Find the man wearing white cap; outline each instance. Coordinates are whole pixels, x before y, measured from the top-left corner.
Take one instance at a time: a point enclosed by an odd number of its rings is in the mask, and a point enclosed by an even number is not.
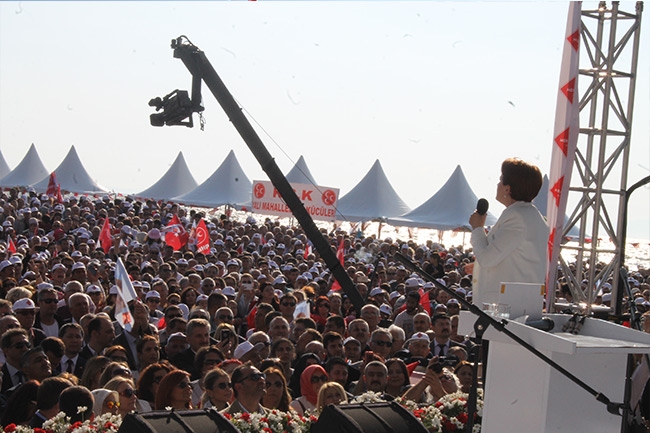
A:
[[[46,337],[45,333],[40,329],[34,328],[34,324],[36,315],[36,305],[30,298],[24,298],[16,301],[13,305],[13,310],[15,313],[17,318],[21,324],[21,327],[27,331],[32,346],[38,346]]]

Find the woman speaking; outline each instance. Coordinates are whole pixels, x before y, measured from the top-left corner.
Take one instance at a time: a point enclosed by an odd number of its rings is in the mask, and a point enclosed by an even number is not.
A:
[[[549,233],[548,225],[532,201],[537,195],[542,185],[542,176],[538,167],[518,159],[510,158],[502,163],[500,181],[497,186],[496,200],[507,206],[492,229],[486,234],[484,227],[486,216],[475,212],[470,216],[469,223],[472,227],[471,242],[478,266],[474,265],[473,276],[477,283],[473,289],[473,303],[480,306],[484,303],[497,303],[502,282],[530,283],[545,284],[547,245]]]

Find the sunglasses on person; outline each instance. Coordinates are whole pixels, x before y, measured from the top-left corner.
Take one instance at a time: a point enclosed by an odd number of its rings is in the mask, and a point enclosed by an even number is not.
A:
[[[284,302],[283,301],[282,306],[289,307],[295,307],[296,305],[296,303],[294,302]]]
[[[233,320],[234,318],[233,316],[227,315],[220,315],[218,316],[217,316],[219,320]]]
[[[36,314],[35,310],[31,309],[29,310],[20,310],[16,311],[17,314],[24,315],[34,315]]]
[[[119,408],[121,403],[113,401],[109,401],[105,403],[107,404],[106,405],[109,410],[111,410],[114,408]]]
[[[131,388],[127,388],[121,392],[120,395],[124,397],[129,398],[133,397],[135,394],[134,390]]]
[[[392,345],[392,343],[387,341],[383,341],[379,340],[380,341],[373,341],[371,342],[381,347],[391,347]]]
[[[266,375],[264,373],[256,372],[258,373],[253,373],[247,376],[243,377],[240,381],[241,382],[243,382],[249,379],[253,380],[254,381],[258,381],[261,379],[266,379]]]
[[[185,381],[181,381],[177,386],[178,388],[183,389],[184,389],[191,386],[191,384],[189,382]]]
[[[31,343],[27,342],[17,342],[19,343],[15,343],[12,347],[20,350],[25,348],[30,349],[31,347]]]
[[[314,375],[311,379],[311,383],[313,384],[321,382],[327,382],[328,379],[327,376],[318,376]]]
[[[131,377],[132,375],[131,371],[127,369],[123,368],[117,368],[112,371],[112,377],[118,376],[122,376]]]
[[[229,382],[219,382],[221,383],[216,383],[213,388],[216,387],[222,390],[228,389],[232,388],[232,384]]]
[[[265,387],[266,385],[266,388],[276,387],[277,388],[281,388],[283,387],[283,383],[280,381],[276,381],[274,382],[266,382]]]

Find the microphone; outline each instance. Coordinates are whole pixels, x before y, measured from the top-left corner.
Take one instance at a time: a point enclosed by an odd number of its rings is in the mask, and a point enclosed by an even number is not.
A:
[[[477,203],[476,208],[476,210],[479,215],[484,215],[488,212],[489,204],[487,200],[483,198],[480,198]]]
[[[538,320],[529,321],[525,323],[528,326],[547,332],[549,332],[554,329],[555,325],[553,320],[547,317],[543,317],[545,318]]]

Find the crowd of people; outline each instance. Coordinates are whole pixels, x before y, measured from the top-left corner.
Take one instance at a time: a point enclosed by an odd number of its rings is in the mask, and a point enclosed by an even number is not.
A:
[[[2,235],[0,239],[0,302],[1,422],[39,427],[61,410],[75,418],[81,401],[93,414],[142,412],[172,409],[213,408],[230,414],[276,410],[314,413],[372,390],[388,400],[400,397],[427,404],[457,390],[469,391],[478,354],[473,342],[457,332],[461,303],[436,285],[408,272],[393,256],[400,251],[461,297],[471,302],[473,252],[428,241],[420,246],[412,240],[382,239],[336,229],[323,231],[333,250],[342,252],[344,268],[365,302],[361,308],[352,304],[299,227],[286,226],[269,218],[259,222],[251,215],[240,221],[227,214],[207,214],[172,204],[122,197],[67,196],[60,204],[47,196],[15,188],[0,195]],[[122,289],[115,283],[117,261],[122,260],[138,298],[129,303],[132,321],[125,329],[116,316],[116,299]],[[202,219],[209,231],[209,250],[197,253],[192,230]],[[637,275],[640,291],[647,289],[647,276]],[[189,235],[178,249],[174,247],[185,232]],[[101,234],[106,227],[110,232],[108,239]]]

